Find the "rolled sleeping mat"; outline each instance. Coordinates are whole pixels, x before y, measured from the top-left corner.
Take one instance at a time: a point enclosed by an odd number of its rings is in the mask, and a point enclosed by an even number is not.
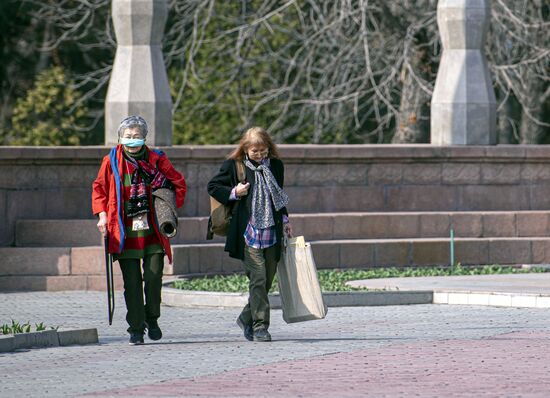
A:
[[[176,207],[175,192],[167,188],[160,188],[152,192],[154,200],[154,207],[158,225],[161,233],[168,238],[171,238],[175,236],[177,232],[178,221]]]

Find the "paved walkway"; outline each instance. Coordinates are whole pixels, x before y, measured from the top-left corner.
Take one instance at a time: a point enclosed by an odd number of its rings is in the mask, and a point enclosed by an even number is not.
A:
[[[278,310],[272,312],[272,343],[251,343],[244,340],[234,322],[238,310],[187,309],[164,306],[161,323],[165,336],[160,342],[137,346],[127,345],[122,294],[118,293],[114,325],[107,325],[105,294],[94,292],[0,294],[0,323],[13,319],[66,327],[98,327],[100,339],[99,345],[36,349],[0,354],[0,397],[36,396],[61,397],[88,396],[157,397],[407,397],[411,396],[432,397],[549,397],[550,390],[550,313],[547,309],[527,308],[501,308],[478,306],[426,305],[330,308],[326,319],[289,325],[284,323]]]
[[[358,287],[365,287],[375,289],[398,290],[404,291],[419,290],[461,291],[497,293],[528,294],[550,295],[550,272],[543,273],[505,274],[466,276],[426,277],[409,278],[407,277],[397,278],[385,278],[361,280],[350,282],[350,285]]]
[[[350,285],[357,287],[365,287],[372,290],[377,290],[407,292],[432,291],[433,295],[432,302],[438,304],[454,304],[481,305],[509,307],[540,308],[550,310],[550,273],[511,274],[466,276],[432,277],[404,278],[393,278],[362,280],[349,282]]]

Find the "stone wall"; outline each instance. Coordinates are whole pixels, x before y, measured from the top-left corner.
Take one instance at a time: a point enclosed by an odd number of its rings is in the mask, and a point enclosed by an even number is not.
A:
[[[371,211],[383,212],[402,211],[534,210],[550,209],[550,146],[502,146],[436,147],[428,145],[281,145],[280,150],[286,165],[285,187],[291,198],[289,212],[299,213]],[[108,147],[0,147],[0,214],[3,221],[0,225],[0,246],[8,246],[14,243],[14,227],[16,219],[92,219],[90,191],[102,158],[108,151]],[[185,206],[180,212],[180,216],[203,216],[208,214],[209,202],[205,187],[207,182],[216,172],[231,146],[176,146],[165,149],[172,162],[186,177],[188,184],[188,194]]]

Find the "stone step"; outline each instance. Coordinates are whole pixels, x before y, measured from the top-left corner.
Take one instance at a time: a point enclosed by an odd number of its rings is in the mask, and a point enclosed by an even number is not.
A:
[[[98,246],[94,247],[72,248],[59,248],[55,247],[43,248],[24,247],[26,248],[8,247],[0,247],[0,256],[3,260],[0,270],[0,292],[11,291],[49,291],[72,290],[105,290],[106,284],[104,254],[103,247]],[[115,263],[113,268],[115,288],[121,289],[123,285],[119,266]]]
[[[15,246],[20,247],[75,247],[103,245],[102,237],[97,228],[97,220],[92,219],[52,220],[24,220],[17,220],[16,226],[15,239]],[[211,242],[213,241],[206,241],[206,234],[208,222],[208,217],[190,217],[188,218],[180,218],[178,232],[177,236],[172,239],[172,243],[182,243]],[[213,242],[222,242],[223,238],[216,237]]]
[[[106,291],[106,279],[104,275],[69,275],[57,276],[35,275],[16,275],[12,276],[0,276],[0,292],[31,291],[60,291],[81,290]],[[114,277],[115,290],[121,291],[123,288],[123,283],[121,274]]]
[[[96,225],[98,220],[90,219],[59,219],[31,220],[21,219],[16,222],[15,237],[15,247],[67,247],[88,246],[103,245],[102,239]]]
[[[550,211],[492,211],[488,212],[425,212],[375,213],[371,212],[349,213],[330,213],[290,214],[295,234],[305,236],[310,240],[416,238],[448,237],[452,227],[456,237],[526,237],[547,236],[550,229]],[[101,244],[101,237],[97,229],[95,220],[18,220],[16,227],[16,246],[25,247],[66,247],[93,246]],[[224,238],[216,237],[214,241],[205,241],[208,217],[179,218],[178,236],[171,240],[173,244],[224,242]]]
[[[71,275],[71,248],[59,248],[55,247],[45,248],[32,248],[0,247],[0,257],[2,261],[0,265],[0,276],[13,275],[59,276],[67,275]]]
[[[450,238],[419,238],[415,239],[355,239],[310,241],[318,269],[337,268],[363,268],[421,266],[446,266],[450,264]],[[527,264],[544,264],[550,262],[550,238],[528,237],[514,237],[512,238],[455,238],[454,243],[454,260],[464,265],[480,265],[493,264],[504,265]],[[230,273],[242,270],[242,263],[229,257],[223,250],[223,244],[194,244],[190,245],[173,245],[174,263],[171,267],[171,272],[175,275],[194,273]]]
[[[61,248],[0,248],[0,256],[5,259],[0,270],[0,291],[17,290],[57,290],[71,287],[75,289],[104,290],[105,270],[103,248],[99,246],[89,247]],[[325,240],[311,241],[317,268],[359,268],[449,265],[450,242],[448,238],[424,238],[420,239],[361,239]],[[455,261],[465,265],[506,264],[539,264],[550,263],[550,238],[523,237],[511,238],[456,238],[454,244]],[[242,271],[242,263],[229,257],[223,250],[223,243],[195,244],[173,245],[174,264],[165,264],[165,275],[174,275],[200,273],[230,273]],[[116,277],[120,284],[120,270],[115,262],[114,267]]]

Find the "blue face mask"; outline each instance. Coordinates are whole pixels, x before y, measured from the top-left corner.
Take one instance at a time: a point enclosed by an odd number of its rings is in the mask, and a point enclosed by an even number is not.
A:
[[[128,138],[121,138],[120,141],[121,144],[128,147],[139,147],[144,145],[145,141],[144,139]]]

